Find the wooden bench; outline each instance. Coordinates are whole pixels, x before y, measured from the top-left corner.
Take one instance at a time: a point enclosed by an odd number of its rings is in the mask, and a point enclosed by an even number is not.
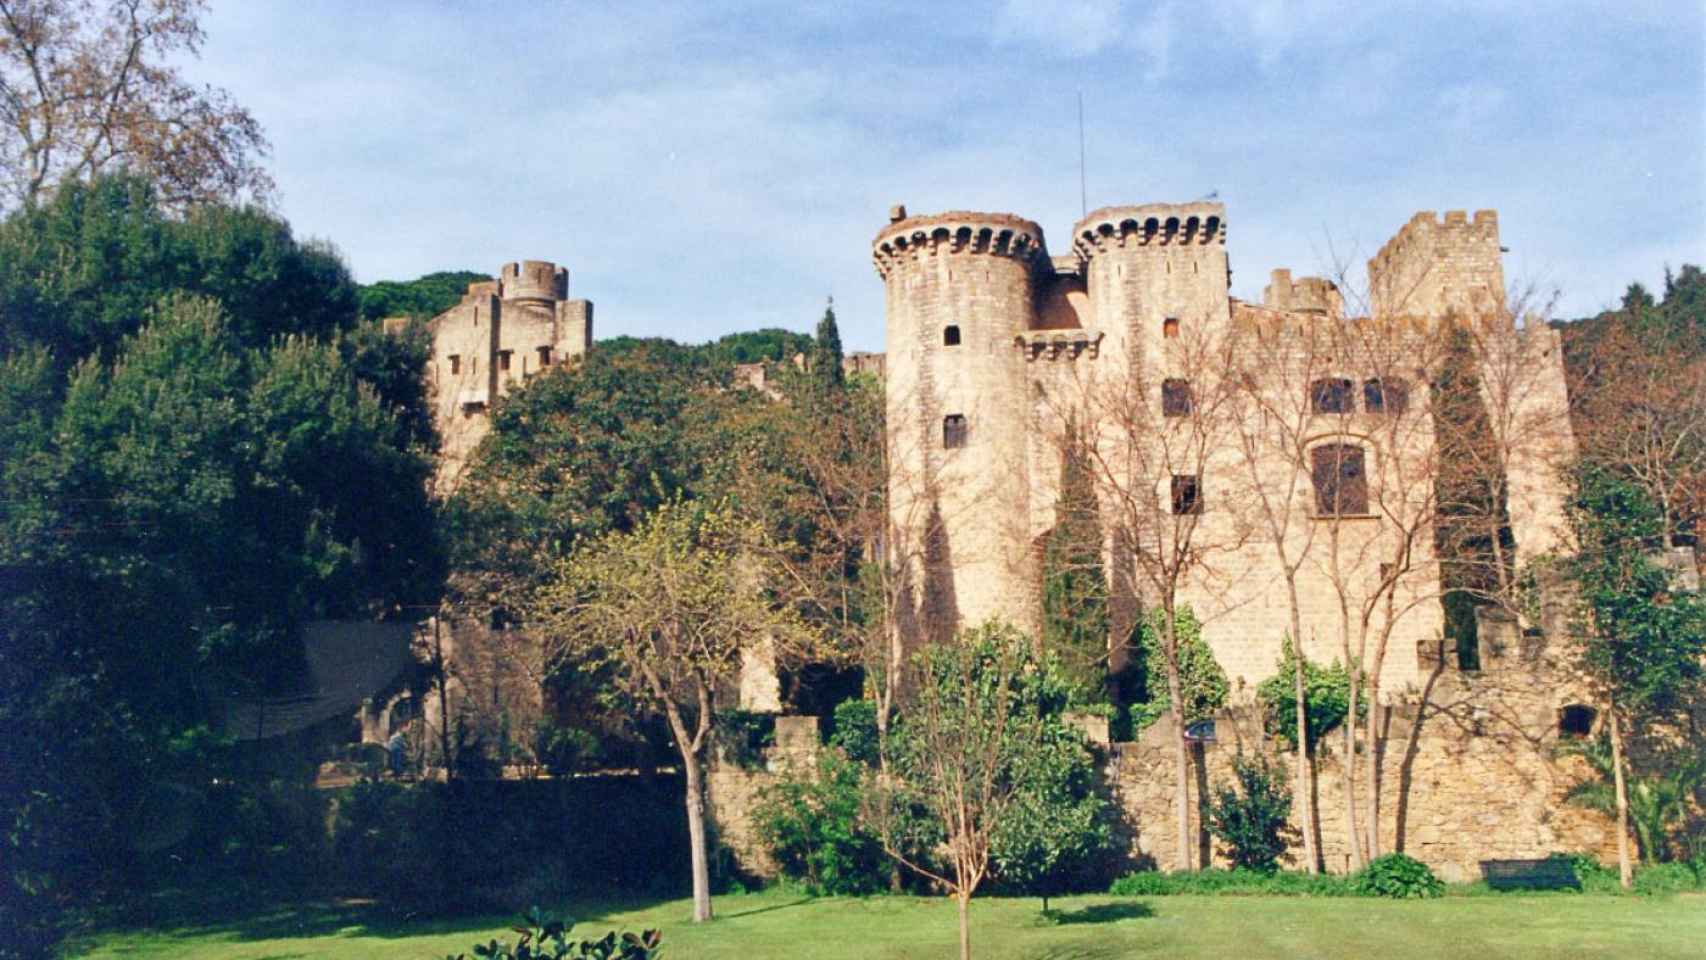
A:
[[[1581,885],[1571,861],[1563,857],[1551,857],[1544,859],[1486,860],[1479,862],[1483,877],[1489,888],[1496,890],[1540,889],[1580,889]]]

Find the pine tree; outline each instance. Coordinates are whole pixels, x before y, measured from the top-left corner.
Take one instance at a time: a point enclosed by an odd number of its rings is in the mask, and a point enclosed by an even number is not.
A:
[[[843,361],[843,349],[831,299],[817,327],[811,367],[813,379],[823,386],[840,388],[844,383]]]
[[[1106,662],[1110,627],[1107,588],[1102,562],[1102,535],[1092,477],[1080,441],[1074,441],[1063,451],[1056,526],[1048,535],[1045,547],[1043,578],[1043,648],[1059,657],[1080,698],[1097,703],[1105,698]]]

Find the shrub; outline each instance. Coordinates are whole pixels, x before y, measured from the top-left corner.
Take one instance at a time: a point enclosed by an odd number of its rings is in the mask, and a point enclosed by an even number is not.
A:
[[[1178,641],[1180,683],[1185,703],[1182,712],[1186,724],[1209,719],[1226,703],[1230,683],[1208,644],[1201,638],[1201,624],[1187,605],[1176,610],[1175,629]],[[1132,659],[1141,664],[1141,672],[1135,677],[1122,678],[1122,697],[1130,697],[1129,716],[1116,724],[1122,734],[1134,736],[1170,710],[1165,653],[1162,640],[1164,631],[1162,611],[1155,609],[1136,628],[1136,643],[1141,655]]]
[[[600,757],[600,742],[594,735],[580,728],[559,725],[547,719],[539,722],[535,729],[533,741],[533,754],[540,764],[554,776],[565,776],[584,768]]]
[[[877,766],[879,761],[879,739],[876,720],[876,703],[868,699],[856,698],[844,701],[834,708],[832,722],[832,733],[829,739],[830,744],[840,748],[850,760],[872,767]]]
[[[1279,857],[1285,852],[1291,801],[1282,772],[1270,767],[1264,760],[1248,760],[1239,755],[1233,763],[1238,789],[1227,783],[1220,787],[1208,810],[1209,832],[1227,846],[1235,866],[1270,873],[1276,870]]]
[[[1672,862],[1649,865],[1637,870],[1634,877],[1634,889],[1636,893],[1646,895],[1667,894],[1706,889],[1706,880],[1692,863]]]
[[[772,715],[734,709],[717,712],[714,727],[716,740],[723,760],[746,770],[762,769],[765,761],[764,750],[774,745],[775,719]]]
[[[572,941],[566,936],[574,922],[553,918],[535,907],[521,917],[522,926],[513,928],[522,935],[515,945],[493,939],[473,947],[473,956],[490,960],[563,960],[570,957],[592,960],[653,960],[661,955],[661,932],[652,928],[639,934],[610,932],[598,940]],[[447,955],[446,960],[468,960],[468,954]]]
[[[1329,667],[1304,659],[1304,688],[1305,714],[1310,736],[1308,746],[1311,752],[1325,735],[1344,723],[1348,712],[1350,673],[1344,665],[1335,660]],[[1282,643],[1282,653],[1277,672],[1258,685],[1257,694],[1263,709],[1265,730],[1294,749],[1296,745],[1295,648],[1288,636]],[[1358,720],[1366,716],[1367,703],[1359,701]]]
[[[813,775],[801,775],[791,771],[760,793],[754,812],[754,824],[760,838],[786,877],[802,882],[811,894],[860,895],[880,891],[888,879],[889,863],[878,838],[860,816],[864,795],[864,767],[832,751],[824,752]]]
[[[1375,859],[1352,878],[1353,887],[1361,895],[1394,898],[1429,898],[1441,896],[1445,886],[1425,864],[1402,853],[1390,853]]]
[[[1119,878],[1110,886],[1110,893],[1117,896],[1225,895],[1235,896],[1250,895],[1340,897],[1356,895],[1350,878],[1338,875],[1280,871],[1268,872],[1239,868],[1228,870],[1214,869],[1165,873],[1157,871],[1138,871]]]

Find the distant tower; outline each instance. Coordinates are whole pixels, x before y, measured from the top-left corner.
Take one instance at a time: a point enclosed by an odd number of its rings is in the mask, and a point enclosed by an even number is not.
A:
[[[873,243],[874,266],[885,282],[887,321],[887,411],[892,469],[890,474],[891,558],[902,571],[911,602],[902,616],[902,642],[908,645],[998,616],[1025,626],[1034,626],[1035,570],[1029,549],[1026,451],[1028,402],[1026,369],[1015,340],[1034,325],[1040,278],[1052,270],[1039,225],[1007,214],[964,212],[910,218],[897,206]]]
[[[592,303],[568,299],[569,271],[546,261],[519,261],[504,265],[497,279],[471,283],[461,302],[430,321],[434,341],[430,373],[435,395],[435,420],[442,438],[437,485],[442,493],[454,487],[471,453],[489,429],[488,407],[513,386],[546,369],[585,353],[592,343]]]

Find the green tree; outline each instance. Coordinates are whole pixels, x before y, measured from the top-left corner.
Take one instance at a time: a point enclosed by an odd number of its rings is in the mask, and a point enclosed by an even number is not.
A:
[[[708,842],[705,821],[705,753],[714,730],[718,694],[737,678],[745,652],[766,643],[780,660],[809,652],[814,636],[790,605],[771,591],[780,578],[766,559],[763,530],[736,517],[727,506],[712,507],[677,499],[656,508],[625,532],[613,530],[589,542],[558,566],[528,616],[557,654],[579,664],[608,665],[611,677],[638,707],[666,718],[682,763],[690,838],[695,922],[711,920]]]
[[[1032,843],[1051,843],[1041,835],[1056,812],[1044,808],[1060,794],[1049,787],[1070,787],[1070,762],[1061,763],[1060,752],[1084,748],[1061,717],[1070,698],[1069,686],[1052,660],[1038,658],[1033,640],[1011,626],[992,622],[962,633],[954,641],[924,648],[909,665],[913,698],[882,745],[891,776],[877,777],[876,818],[887,851],[906,867],[947,889],[957,899],[962,960],[970,958],[969,901],[996,865],[997,849],[1010,854],[1015,871],[1022,876],[1042,876],[1064,851],[1033,849]],[[902,812],[916,805],[942,830],[944,866],[926,861],[905,833]]]
[[[820,385],[829,388],[838,388],[844,384],[843,351],[832,301],[817,326],[812,352],[811,371],[813,376]]]
[[[1110,625],[1107,588],[1102,562],[1103,536],[1093,479],[1079,440],[1063,449],[1055,526],[1046,537],[1043,562],[1043,648],[1058,656],[1072,679],[1081,703],[1105,702]]]
[[[1605,702],[1618,827],[1620,875],[1625,888],[1633,883],[1629,853],[1628,738],[1648,728],[1675,720],[1684,706],[1701,695],[1706,666],[1706,607],[1697,591],[1680,590],[1671,572],[1654,554],[1667,544],[1670,523],[1643,487],[1625,475],[1595,463],[1583,463],[1575,470],[1569,514],[1574,552],[1565,565],[1578,597],[1577,626],[1582,664],[1598,684]]]
[[[471,284],[491,280],[489,275],[476,271],[458,270],[429,273],[410,281],[382,281],[360,286],[357,291],[361,316],[366,320],[375,321],[393,317],[407,317],[417,320],[429,320],[460,302]]]
[[[177,217],[167,215],[151,182],[118,173],[64,186],[46,205],[20,209],[0,224],[0,350],[11,352],[33,345],[48,349],[63,372],[91,355],[110,362],[123,339],[135,333],[161,297],[177,291],[213,297],[223,305],[230,332],[243,347],[262,348],[275,337],[295,333],[323,339],[350,327],[356,321],[356,286],[336,253],[324,244],[297,241],[285,222],[257,208],[196,207]]]
[[[1201,635],[1200,623],[1189,606],[1180,606],[1175,616],[1174,628],[1177,639],[1178,680],[1181,697],[1180,720],[1184,726],[1210,719],[1225,705],[1230,688],[1226,675]],[[1172,710],[1167,683],[1167,658],[1162,638],[1164,630],[1161,610],[1152,610],[1139,624],[1136,646],[1143,668],[1141,689],[1130,708],[1133,730],[1141,730]]]
[[[217,302],[182,295],[166,298],[107,364],[91,356],[78,364],[66,384],[44,348],[26,349],[5,359],[6,387],[0,394],[0,433],[8,447],[0,494],[0,568],[10,580],[0,602],[0,719],[10,731],[0,763],[0,812],[14,828],[7,836],[8,880],[18,892],[50,898],[91,896],[126,872],[136,856],[131,840],[146,823],[146,800],[161,784],[205,784],[219,769],[209,751],[227,699],[280,688],[299,672],[296,626],[308,618],[382,618],[435,597],[442,570],[424,485],[431,463],[331,345],[296,336],[257,350],[245,346]]]
[[[1628,818],[1635,833],[1641,859],[1648,864],[1672,858],[1671,832],[1679,824],[1686,822],[1691,800],[1706,784],[1706,754],[1697,753],[1674,760],[1669,769],[1653,775],[1628,775],[1626,787]],[[1616,778],[1609,736],[1601,736],[1590,740],[1568,742],[1561,747],[1560,754],[1582,757],[1598,777],[1574,785],[1566,794],[1567,802],[1614,817],[1618,816]]]

